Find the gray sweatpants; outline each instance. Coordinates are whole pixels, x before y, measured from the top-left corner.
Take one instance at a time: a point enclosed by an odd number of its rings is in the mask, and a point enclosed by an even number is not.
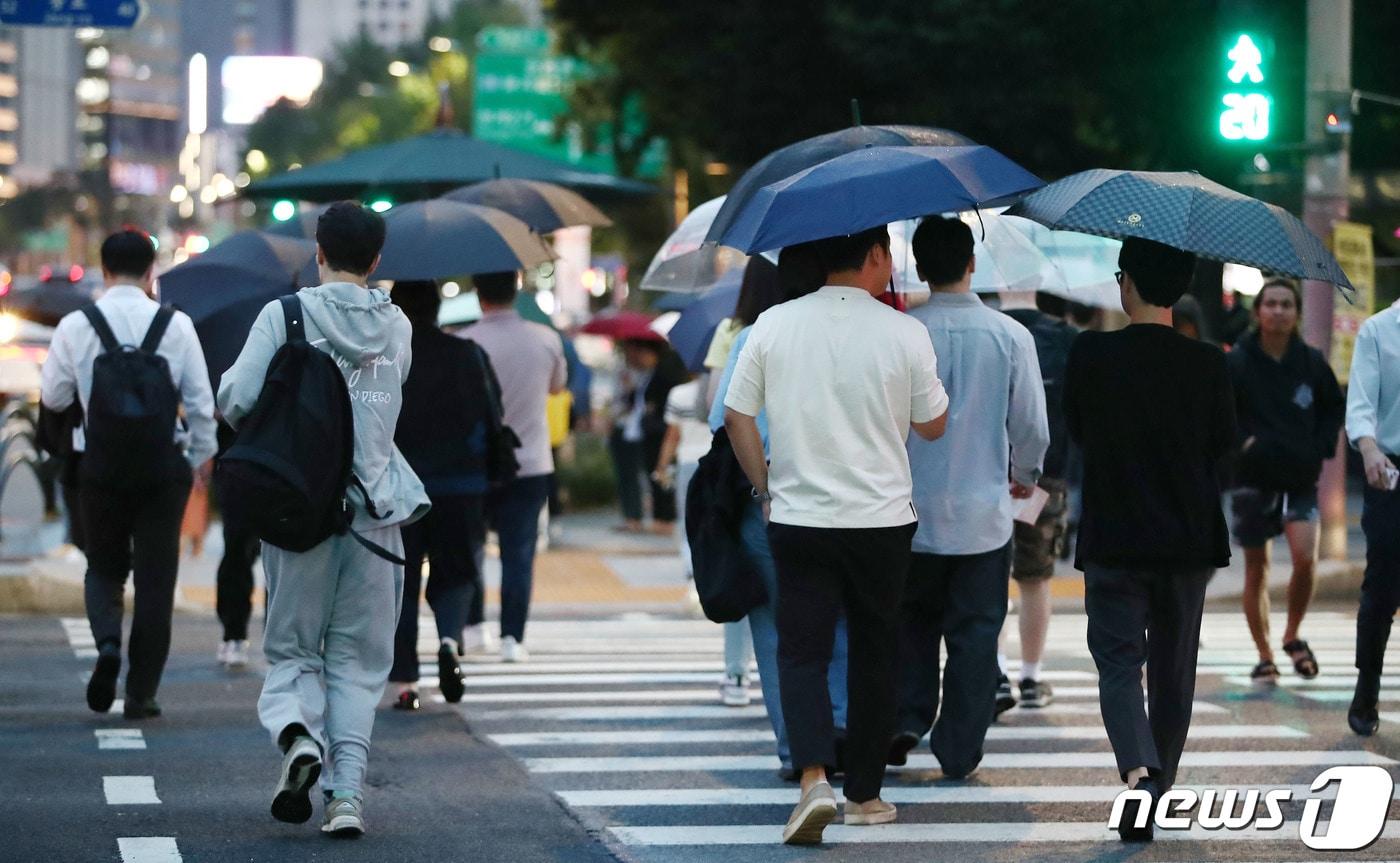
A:
[[[403,569],[371,553],[348,535],[333,537],[305,553],[291,552],[263,543],[263,556],[268,602],[263,649],[270,666],[258,704],[260,720],[276,743],[289,724],[298,723],[307,728],[326,754],[321,781],[322,789],[362,793],[375,710],[384,690],[392,662],[394,635],[401,605]],[[398,526],[361,532],[368,539],[401,556],[403,550]]]

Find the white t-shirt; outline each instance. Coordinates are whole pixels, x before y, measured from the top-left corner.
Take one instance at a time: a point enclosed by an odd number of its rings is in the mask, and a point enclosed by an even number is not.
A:
[[[750,417],[767,410],[771,458],[769,481],[773,522],[795,526],[833,528],[874,528],[902,526],[916,521],[910,467],[905,444],[912,422],[930,422],[945,413],[949,399],[937,374],[936,356],[927,330],[920,322],[881,303],[861,289],[829,285],[808,296],[776,306],[758,318],[739,357],[724,405]]]
[[[697,463],[709,450],[712,440],[712,435],[706,421],[700,379],[674,386],[668,396],[665,412],[665,422],[669,425],[678,425],[680,429],[680,441],[677,453],[677,460],[681,465]]]

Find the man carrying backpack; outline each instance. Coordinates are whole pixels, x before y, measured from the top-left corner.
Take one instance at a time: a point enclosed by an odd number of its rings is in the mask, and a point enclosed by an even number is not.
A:
[[[74,432],[74,451],[82,454],[78,478],[81,521],[86,527],[85,605],[99,654],[86,694],[90,709],[104,714],[113,704],[120,667],[124,585],[129,571],[133,575],[135,602],[128,653],[124,718],[143,719],[161,715],[155,698],[170,645],[172,612],[179,558],[179,529],[192,481],[192,467],[205,463],[216,451],[212,396],[200,343],[189,318],[151,299],[154,246],[146,234],[128,229],[109,236],[100,249],[106,291],[98,303],[67,315],[55,330],[42,372],[42,403],[52,411],[66,411],[78,400],[86,419]],[[177,417],[183,405],[184,429]]]
[[[338,459],[352,449],[338,489],[325,489],[319,512],[348,508],[349,525],[337,524],[315,543],[278,539],[287,547],[271,544],[268,521],[261,522],[268,601],[263,648],[270,667],[259,702],[259,717],[285,755],[271,810],[276,819],[299,824],[312,817],[309,791],[320,777],[325,803],[322,832],[352,836],[364,833],[363,787],[374,715],[391,667],[403,578],[400,527],[421,517],[430,505],[422,484],[392,442],[410,365],[411,325],[386,292],[365,286],[386,236],[383,218],[354,202],[338,202],[319,216],[316,237],[321,286],[299,290],[293,301],[273,301],[259,314],[240,356],[221,381],[218,400],[224,418],[240,435],[220,462],[227,479],[245,480],[250,465],[279,463],[306,476],[325,476],[314,461]],[[327,400],[323,365],[317,366],[304,355],[304,342],[321,350],[338,365],[348,392],[348,417],[337,417],[346,399]],[[286,503],[270,495],[259,507],[244,494],[226,493],[225,506],[254,519]],[[297,411],[309,398],[324,401],[324,417]],[[318,441],[319,421],[337,433]],[[286,529],[294,535],[300,526],[290,517]],[[270,427],[283,432],[280,436],[263,435]],[[299,456],[289,466],[286,453]]]

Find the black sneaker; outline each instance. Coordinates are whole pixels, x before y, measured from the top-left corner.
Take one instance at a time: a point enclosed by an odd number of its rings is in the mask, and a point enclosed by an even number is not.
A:
[[[162,715],[162,710],[154,698],[135,698],[128,696],[125,701],[123,711],[123,718],[131,720],[140,720],[158,717]]]
[[[891,741],[887,757],[887,765],[902,766],[907,763],[908,753],[919,744],[920,736],[912,732],[898,732]]]
[[[1347,717],[1349,726],[1354,733],[1361,736],[1372,736],[1377,732],[1379,725],[1379,718],[1376,700],[1364,700],[1359,693],[1351,703]]]
[[[393,709],[407,711],[418,711],[421,707],[420,699],[416,691],[410,689],[401,692],[393,703]]]
[[[1009,678],[1004,673],[998,677],[998,683],[995,706],[995,716],[997,717],[1016,706],[1016,701]]]
[[[1130,800],[1126,803],[1118,829],[1122,842],[1152,842],[1154,838],[1154,821],[1156,804],[1161,795],[1160,789],[1155,781],[1150,778],[1143,778],[1135,785],[1134,790],[1149,792],[1151,799],[1145,825],[1139,829],[1136,825],[1142,804],[1139,800]]]
[[[457,659],[456,653],[450,645],[442,644],[438,653],[439,679],[439,688],[446,702],[454,704],[460,702],[464,694],[464,675]]]
[[[87,687],[86,696],[87,704],[93,712],[104,713],[109,711],[115,699],[116,685],[121,666],[120,650],[112,651],[104,649],[97,660]]]
[[[1047,684],[1039,681],[1028,679],[1024,679],[1019,682],[1020,700],[1020,707],[1025,708],[1042,708],[1048,706],[1053,700],[1053,689]]]

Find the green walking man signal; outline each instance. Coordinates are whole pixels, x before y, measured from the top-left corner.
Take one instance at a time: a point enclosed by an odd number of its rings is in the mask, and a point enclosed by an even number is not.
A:
[[[1228,141],[1264,141],[1270,136],[1272,99],[1270,93],[1260,88],[1266,81],[1264,48],[1251,34],[1239,33],[1229,43],[1224,55],[1226,83],[1232,88],[1221,95],[1221,109],[1219,115],[1219,134]]]

